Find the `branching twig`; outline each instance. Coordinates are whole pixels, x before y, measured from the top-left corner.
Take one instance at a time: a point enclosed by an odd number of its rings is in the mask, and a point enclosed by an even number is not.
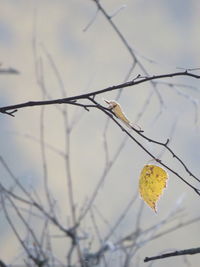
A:
[[[146,148],[128,131],[115,119],[110,111],[106,109],[94,100],[95,99],[89,98],[91,101],[97,105],[96,107],[102,111],[108,116],[110,116],[113,121],[120,127],[122,131],[126,133],[136,144],[140,147],[153,159],[168,170],[174,174],[186,184],[190,187],[199,195],[200,195],[200,189],[197,188],[185,180],[182,176],[167,165],[164,163],[154,155]],[[191,176],[197,180],[199,181],[200,180],[189,171],[189,173],[188,170],[188,169],[179,157],[169,148],[167,148],[173,157],[179,159],[179,161],[182,165],[189,174]],[[167,139],[167,142],[165,144],[155,141],[156,144],[159,144],[166,147],[169,141]],[[142,135],[141,133],[136,130],[136,132]]]
[[[144,115],[155,92],[161,106],[159,114],[160,115],[165,105],[158,87],[160,80],[175,77],[190,77],[196,79],[200,79],[199,75],[190,72],[197,69],[184,69],[178,72],[155,75],[150,76],[145,67],[142,63],[125,36],[120,30],[113,20],[113,15],[109,15],[101,4],[99,0],[92,0],[95,4],[97,8],[95,15],[83,31],[85,31],[91,26],[100,12],[103,15],[131,57],[131,64],[129,72],[124,82],[119,84],[94,91],[68,97],[66,94],[66,90],[54,60],[42,44],[42,47],[49,64],[57,80],[62,98],[52,99],[47,91],[44,87],[43,74],[40,68],[41,59],[38,53],[36,30],[36,20],[34,26],[33,43],[33,49],[36,77],[38,84],[43,91],[43,101],[32,101],[6,106],[0,107],[0,113],[14,117],[15,113],[20,109],[27,107],[41,106],[43,110],[44,106],[60,104],[56,106],[60,111],[64,121],[65,137],[65,151],[63,152],[46,143],[44,134],[43,111],[41,114],[41,133],[39,142],[41,143],[44,174],[45,190],[50,208],[49,211],[43,207],[42,202],[38,201],[23,185],[17,177],[10,169],[3,157],[0,156],[0,162],[14,183],[14,187],[9,189],[5,187],[0,182],[0,195],[2,210],[7,221],[14,232],[19,242],[23,247],[27,257],[32,259],[37,266],[42,267],[45,263],[49,267],[54,265],[54,258],[53,251],[49,250],[47,253],[43,249],[45,238],[49,238],[49,246],[52,236],[49,231],[52,225],[71,241],[71,245],[66,252],[67,262],[68,266],[74,266],[73,258],[83,267],[93,266],[92,264],[98,264],[104,258],[107,251],[119,250],[123,251],[127,255],[126,259],[127,267],[130,262],[134,253],[142,246],[150,241],[195,221],[195,220],[184,223],[180,223],[162,232],[157,233],[158,229],[165,224],[170,222],[170,218],[177,219],[175,213],[168,215],[165,219],[146,229],[142,230],[141,223],[141,217],[143,210],[143,202],[137,214],[135,229],[132,229],[130,234],[121,237],[114,241],[110,241],[113,237],[117,228],[126,216],[136,197],[124,208],[115,224],[106,222],[111,228],[107,235],[103,236],[99,228],[99,222],[93,212],[93,206],[101,186],[105,180],[108,173],[114,165],[126,143],[129,138],[134,142],[153,159],[175,175],[191,188],[200,196],[200,189],[197,188],[181,175],[154,155],[139,139],[145,140],[161,147],[170,155],[177,160],[186,173],[200,183],[200,179],[195,176],[189,169],[180,157],[169,147],[169,139],[164,142],[158,141],[148,137],[140,131],[133,128],[128,130],[122,126],[111,110],[99,104],[96,100],[96,96],[115,91],[117,92],[117,99],[126,88],[149,82],[154,90],[149,91],[146,100],[138,117]],[[107,121],[113,121],[122,131],[126,135],[119,145],[113,157],[110,157],[106,133],[108,126],[107,122],[103,134],[104,136],[104,146],[106,158],[106,164],[101,176],[88,201],[79,217],[77,217],[76,206],[74,195],[73,178],[71,166],[71,131],[74,124],[70,123],[67,105],[71,105],[78,106],[88,111],[93,108],[102,111],[107,117]],[[48,182],[48,169],[45,152],[47,147],[49,148],[64,158],[67,181],[68,197],[71,219],[71,226],[68,230],[58,219],[54,211],[51,199]],[[95,253],[85,252],[79,237],[80,225],[84,224],[89,211],[90,211],[93,227],[99,239],[99,248]],[[29,239],[25,239],[19,234],[8,209],[10,206],[23,224],[32,240],[36,243],[38,250],[32,251],[37,253],[38,258],[42,255],[41,259],[46,260],[48,257],[48,262],[44,262],[39,259],[35,258],[36,253],[32,253],[29,247]],[[30,210],[30,215],[39,213],[35,218],[44,220],[44,226],[40,242],[28,221],[23,215],[23,209],[18,206],[18,202]],[[172,252],[153,257],[145,257],[144,262],[157,259],[174,256],[200,253],[200,247],[186,250]],[[18,74],[19,72],[11,68],[5,69],[0,69],[0,74]],[[138,67],[141,74],[135,76],[135,78],[127,82],[135,67]],[[190,97],[195,107],[196,114],[197,116],[197,102]],[[4,263],[0,259],[0,267],[6,267]],[[72,257],[75,251],[77,251],[76,259]],[[27,266],[32,266],[28,259]],[[61,104],[66,104],[63,110]],[[14,189],[20,189],[20,195],[18,192]],[[103,216],[99,217],[104,221]],[[107,258],[104,263],[107,264]]]
[[[102,89],[79,95],[63,98],[51,100],[37,101],[31,101],[9,106],[0,107],[0,113],[4,113],[10,110],[14,110],[23,108],[28,107],[59,104],[65,104],[78,105],[87,108],[92,107],[89,105],[85,105],[80,103],[76,103],[77,100],[86,99],[90,98],[88,97],[93,97],[97,95],[101,94],[115,90],[118,90],[124,88],[133,86],[150,81],[159,79],[170,78],[178,76],[187,76],[192,77],[198,79],[200,79],[200,75],[199,75],[185,71],[181,72],[177,72],[151,76],[140,78],[136,80],[129,81],[124,83],[112,86]]]

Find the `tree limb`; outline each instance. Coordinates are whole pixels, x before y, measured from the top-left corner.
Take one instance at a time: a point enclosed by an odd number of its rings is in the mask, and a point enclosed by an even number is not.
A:
[[[157,256],[149,257],[145,257],[144,262],[146,262],[154,260],[166,258],[176,256],[187,255],[191,255],[195,254],[200,253],[200,247],[196,248],[194,248],[183,250],[176,251],[168,253],[162,254]]]
[[[183,71],[181,72],[177,72],[158,75],[156,75],[145,77],[137,76],[136,79],[127,82],[112,86],[102,89],[83,94],[65,98],[51,100],[39,101],[31,101],[9,106],[0,107],[0,113],[6,113],[7,115],[7,111],[11,110],[15,110],[23,108],[27,107],[38,106],[46,105],[59,104],[66,104],[79,105],[86,108],[89,106],[81,104],[74,102],[81,99],[87,99],[90,97],[94,97],[97,95],[116,90],[124,88],[133,86],[139,84],[154,80],[179,76],[187,76],[192,77],[198,79],[200,79],[200,75],[195,74],[187,71]]]

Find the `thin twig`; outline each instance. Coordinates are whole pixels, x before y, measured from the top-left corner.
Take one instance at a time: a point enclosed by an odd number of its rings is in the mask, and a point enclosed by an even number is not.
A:
[[[0,66],[0,74],[19,74],[20,72],[18,70],[11,67],[9,68],[1,68]]]
[[[133,86],[150,81],[159,79],[170,78],[178,76],[188,76],[196,79],[200,79],[200,75],[199,75],[185,71],[181,72],[177,72],[164,74],[150,76],[146,77],[136,80],[129,81],[124,83],[112,86],[106,88],[91,92],[64,98],[50,100],[38,101],[30,101],[14,105],[4,106],[5,107],[0,107],[0,111],[1,113],[5,113],[6,111],[19,109],[27,107],[39,106],[48,105],[61,104],[65,104],[78,105],[87,108],[92,107],[92,106],[73,102],[75,101],[83,99],[88,99],[89,97],[93,97],[97,95],[116,90]]]
[[[144,260],[144,262],[148,262],[154,260],[166,258],[175,256],[190,255],[196,254],[200,253],[200,247],[196,247],[198,248],[192,248],[183,250],[179,250],[172,252],[163,254],[156,256],[150,257],[146,257]]]
[[[200,195],[200,189],[197,188],[188,182],[177,172],[164,163],[154,155],[146,148],[128,131],[114,118],[112,113],[108,110],[103,107],[93,99],[91,98],[89,98],[91,101],[97,105],[97,108],[104,112],[106,115],[110,116],[113,121],[120,127],[122,131],[126,133],[136,144],[140,147],[153,159],[168,170],[172,172],[174,174],[186,184],[190,187],[199,195]],[[169,141],[168,142],[168,139],[166,143],[162,143],[154,140],[156,144],[163,146],[165,145],[167,150],[169,151],[174,158],[178,159],[178,160],[189,174],[191,176],[197,180],[199,181],[199,179],[195,176],[189,170],[183,162],[167,145]],[[137,133],[144,137],[142,133],[136,130]],[[150,138],[149,140],[151,142],[152,142]]]

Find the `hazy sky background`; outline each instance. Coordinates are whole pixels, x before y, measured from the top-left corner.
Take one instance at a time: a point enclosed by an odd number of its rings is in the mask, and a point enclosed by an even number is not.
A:
[[[103,16],[99,13],[95,21],[87,31],[83,31],[95,14],[97,8],[92,1],[68,0],[46,0],[40,1],[28,0],[10,1],[0,0],[0,61],[2,67],[13,67],[19,71],[20,75],[0,75],[1,106],[33,100],[40,100],[43,96],[36,78],[36,65],[42,70],[46,90],[51,98],[58,98],[62,97],[58,81],[50,63],[48,55],[53,59],[59,73],[68,96],[96,90],[123,82],[131,66],[132,60],[127,50]],[[177,67],[188,68],[200,67],[200,36],[199,32],[200,18],[200,4],[198,0],[157,1],[135,0],[123,1],[112,0],[100,2],[111,15],[122,6],[127,6],[113,19],[150,75],[178,71]],[[149,137],[162,141],[167,139],[175,125],[171,146],[197,176],[200,172],[199,165],[200,156],[199,121],[199,110],[195,110],[193,102],[195,98],[197,104],[200,99],[199,88],[199,81],[188,78],[179,78],[166,80],[197,86],[197,90],[181,88],[176,93],[174,88],[161,85],[159,91],[164,101],[164,109],[159,117],[160,104],[155,93],[145,113],[138,123]],[[40,107],[20,109],[14,118],[4,115],[0,115],[0,140],[1,154],[19,179],[28,187],[33,186],[43,199],[41,152],[39,144],[33,140],[40,138]],[[105,116],[95,109],[89,112],[69,106],[70,121],[81,116],[81,118],[73,129],[71,141],[71,159],[75,198],[79,210],[85,199],[89,197],[101,176],[105,161],[102,135],[106,120]],[[138,146],[129,140],[101,188],[95,203],[110,223],[114,221],[137,190],[140,169],[151,160]],[[159,211],[157,216],[145,205],[140,227],[147,227],[157,223],[172,211],[179,198],[183,198],[183,203],[185,219],[199,216],[199,197],[169,172],[168,187],[159,204]],[[143,257],[154,255],[169,249],[185,249],[199,246],[199,222],[183,229],[151,242],[139,250],[137,256],[141,266],[149,266],[142,263]],[[53,152],[48,150],[49,185],[58,204],[61,219],[66,223],[68,205],[66,191],[66,180],[63,160]],[[130,119],[134,122],[152,88],[148,82],[144,84],[125,89],[119,101]],[[64,126],[62,116],[54,106],[45,107],[45,141],[63,151],[64,148]],[[11,264],[20,249],[1,212],[0,214],[1,232],[0,250],[2,259]],[[124,136],[116,126],[110,123],[107,134],[109,142],[109,153],[113,155]],[[118,235],[129,233],[135,222],[141,203],[140,198],[120,228]],[[184,265],[182,257],[155,262],[154,266]],[[164,159],[176,170],[188,177],[174,160],[170,156],[164,155]],[[103,98],[112,99],[116,97],[116,91],[96,97],[103,105]],[[151,151],[159,154],[161,149],[141,140]],[[187,258],[191,265],[195,267],[200,258],[196,255]],[[0,167],[1,179],[4,183],[9,183],[4,169]],[[137,66],[130,79],[134,78],[139,74],[144,74]],[[65,255],[63,247],[58,243],[57,255]],[[102,224],[102,233],[106,232],[106,227]],[[151,63],[144,58],[150,59],[157,63]],[[84,230],[88,230],[90,226],[86,225]],[[24,133],[32,138],[24,137]]]

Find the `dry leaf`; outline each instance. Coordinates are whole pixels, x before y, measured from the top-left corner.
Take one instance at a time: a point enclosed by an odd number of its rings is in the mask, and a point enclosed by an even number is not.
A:
[[[139,126],[135,124],[134,124],[131,122],[130,121],[125,114],[122,109],[120,105],[117,101],[113,100],[109,101],[108,100],[104,100],[109,106],[108,108],[112,110],[116,117],[122,121],[124,123],[130,128],[136,130],[140,132],[143,132]]]
[[[111,100],[112,101],[105,100],[105,101],[109,106],[109,107],[113,112],[116,116],[118,118],[123,122],[129,127],[131,127],[130,121],[125,114],[122,109],[120,105],[117,101]]]
[[[162,168],[158,166],[154,165],[145,165],[141,172],[139,182],[139,188],[140,194],[143,200],[156,212],[157,212],[156,208],[156,204],[158,200],[162,194],[167,182],[168,176],[167,172]]]

